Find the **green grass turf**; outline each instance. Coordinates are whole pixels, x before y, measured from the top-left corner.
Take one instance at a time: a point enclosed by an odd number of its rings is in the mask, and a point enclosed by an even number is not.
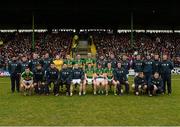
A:
[[[72,97],[61,96],[57,97],[53,96],[23,96],[17,93],[12,94],[10,91],[10,82],[9,78],[1,78],[0,81],[0,125],[127,125],[125,126],[132,125],[180,125],[180,76],[173,76],[173,84],[172,86],[173,90],[173,94],[169,96],[168,95],[164,95],[153,97],[143,96],[125,95],[121,97],[112,95],[106,96],[94,96],[89,93],[87,96],[82,96],[80,97],[76,95]],[[130,79],[132,84],[132,77],[131,79]]]

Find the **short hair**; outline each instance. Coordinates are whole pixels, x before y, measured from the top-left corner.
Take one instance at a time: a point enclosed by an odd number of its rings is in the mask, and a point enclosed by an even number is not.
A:
[[[25,71],[27,69],[31,69],[28,67],[29,66],[25,67]]]

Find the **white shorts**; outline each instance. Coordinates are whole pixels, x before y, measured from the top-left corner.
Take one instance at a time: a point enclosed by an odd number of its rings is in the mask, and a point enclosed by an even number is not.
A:
[[[73,79],[72,82],[74,84],[80,84],[81,83],[81,79]]]
[[[87,78],[87,84],[92,84],[93,82],[92,83],[92,78]]]
[[[30,81],[23,80],[23,82],[26,86],[28,84],[29,85],[33,83],[33,80],[28,80]]]
[[[96,81],[99,82],[103,82],[104,80],[104,78],[97,78]]]

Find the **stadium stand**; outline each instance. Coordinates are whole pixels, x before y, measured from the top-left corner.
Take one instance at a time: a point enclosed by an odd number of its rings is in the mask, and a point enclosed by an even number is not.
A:
[[[95,42],[98,54],[98,56],[105,54],[105,57],[110,57],[108,56],[112,53],[114,53],[118,60],[121,56],[124,53],[132,57],[134,53],[138,53],[144,55],[157,53],[160,55],[164,54],[162,53],[167,53],[173,60],[178,59],[180,54],[179,36],[178,34],[156,33],[135,33],[134,37],[135,39],[133,43],[133,48],[131,48],[130,35],[129,33],[113,34],[108,34],[102,33],[104,34],[94,34],[94,42]]]
[[[4,42],[0,49],[0,64],[1,70],[8,70],[12,76],[12,74],[15,74],[10,72],[10,66],[20,65],[19,62],[22,62],[22,57],[27,56],[31,69],[33,72],[36,68],[38,62],[44,64],[45,53],[49,53],[50,57],[56,65],[61,72],[63,64],[64,62],[71,68],[69,68],[72,72],[76,69],[80,69],[79,71],[82,76],[84,72],[80,72],[82,68],[82,71],[84,71],[89,63],[91,64],[95,70],[96,67],[101,70],[101,65],[103,69],[107,68],[109,62],[112,66],[112,68],[116,68],[115,70],[119,73],[117,69],[118,63],[124,61],[122,58],[123,54],[127,54],[128,58],[127,64],[129,64],[127,68],[128,72],[130,72],[129,69],[134,69],[134,73],[128,75],[136,75],[139,70],[134,68],[137,61],[137,54],[141,55],[143,61],[141,65],[144,70],[139,71],[146,71],[144,67],[148,57],[149,55],[151,60],[155,54],[159,54],[162,63],[173,66],[169,70],[171,71],[175,64],[175,67],[179,67],[180,63],[179,54],[180,56],[180,49],[179,40],[180,42],[179,34],[175,33],[138,33],[134,32],[134,37],[133,42],[130,33],[121,33],[95,32],[87,34],[88,33],[83,34],[75,35],[69,32],[60,32],[55,33],[45,32],[35,33],[35,42],[34,49],[32,49],[33,42],[33,38],[32,33],[26,33],[16,32],[12,33],[4,33],[0,34],[0,39]],[[166,54],[174,64],[169,63],[165,63]],[[54,73],[55,69],[50,67],[51,59],[48,66],[53,75]],[[96,52],[96,60],[92,57]],[[73,56],[73,59],[67,57],[69,56]],[[171,89],[169,87],[169,94],[171,93]],[[47,74],[45,77],[50,77],[47,76],[50,72],[47,72]],[[13,57],[17,57],[17,62]],[[73,50],[75,54],[71,55]],[[107,89],[106,87],[106,94],[108,95]],[[57,85],[56,81],[53,85]],[[129,76],[125,75],[126,79]],[[93,93],[96,94],[96,89]],[[58,96],[58,93],[53,93]],[[79,66],[81,68],[74,68]],[[90,55],[86,55],[90,52]],[[54,60],[58,60],[55,63]],[[153,62],[147,62],[148,64]],[[105,73],[105,70],[101,72]],[[79,94],[81,95],[82,90]],[[69,92],[68,94],[72,96]],[[128,82],[126,82],[128,85],[129,86]],[[21,70],[19,66],[19,70]],[[150,81],[149,79],[146,81]],[[37,59],[36,54],[38,57]],[[44,71],[50,71],[46,70]]]
[[[109,34],[105,32],[102,33],[95,32],[91,34],[93,39],[93,43],[91,45],[91,51],[93,54],[97,53],[97,58],[102,55],[103,55],[108,59],[111,53],[114,53],[116,58],[120,61],[122,54],[127,54],[129,57],[129,59],[133,59],[134,53],[138,53],[144,55],[157,53],[161,56],[163,53],[167,53],[174,62],[175,66],[179,66],[180,44],[179,46],[180,40],[179,34],[165,33],[134,33],[134,37],[133,48],[131,48],[130,33],[123,33]],[[41,58],[47,51],[53,59],[56,54],[61,54],[61,58],[65,58],[66,54],[71,54],[71,50],[73,41],[73,34],[66,32],[54,33],[50,33],[44,32],[46,33],[35,33],[35,47],[36,47],[34,52],[38,52]],[[0,58],[0,65],[1,69],[6,68],[8,60],[14,55],[19,56],[26,55],[31,59],[33,53],[31,48],[32,42],[32,37],[31,33],[20,33],[0,33],[0,38],[5,44],[1,45],[0,52],[1,57]]]
[[[49,53],[51,57],[55,57],[56,54],[60,54],[62,58],[65,58],[66,54],[69,54],[70,52],[72,40],[71,35],[70,33],[62,33],[64,32],[56,34],[50,33],[36,33],[35,36],[35,51],[33,51],[31,47],[32,43],[32,37],[31,33],[6,33],[8,34],[2,33],[0,34],[2,39],[4,43],[1,47],[0,49],[0,53],[1,59],[0,57],[1,63],[1,68],[5,68],[7,67],[7,63],[12,57],[13,56],[21,57],[21,56],[25,55],[28,57],[29,61],[32,57],[33,52],[34,52],[38,53],[40,57],[44,57],[42,56],[47,52]]]

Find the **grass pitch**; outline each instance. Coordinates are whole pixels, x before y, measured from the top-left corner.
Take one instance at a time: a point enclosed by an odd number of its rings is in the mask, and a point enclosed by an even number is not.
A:
[[[172,79],[172,86],[173,92],[171,96],[166,95],[162,95],[154,97],[142,96],[134,96],[131,92],[131,95],[125,95],[120,97],[111,95],[107,96],[103,95],[99,96],[93,96],[91,92],[90,86],[89,85],[88,95],[79,97],[77,94],[72,97],[60,96],[58,97],[52,96],[23,96],[17,93],[12,94],[10,91],[10,78],[0,78],[0,125],[14,125],[18,126],[23,125],[29,126],[36,125],[40,125],[44,126],[49,125],[53,126],[58,125],[116,125],[124,125],[128,126],[133,125],[155,125],[170,125],[168,126],[176,125],[180,125],[180,76],[175,75]],[[130,78],[131,83],[132,85],[132,78]]]

